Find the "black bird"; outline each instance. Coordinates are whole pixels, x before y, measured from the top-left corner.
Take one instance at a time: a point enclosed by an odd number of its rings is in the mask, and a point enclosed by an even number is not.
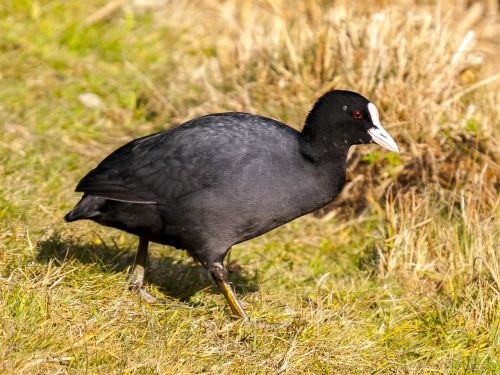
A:
[[[382,127],[376,106],[356,92],[333,90],[319,98],[306,118],[303,130],[299,132],[281,122],[261,116],[237,112],[213,114],[191,120],[178,127],[134,140],[113,152],[79,182],[75,191],[85,193],[74,209],[64,217],[67,222],[88,219],[103,225],[120,229],[139,236],[139,245],[131,281],[131,289],[139,292],[147,300],[155,299],[142,289],[149,241],[184,249],[208,270],[227,300],[234,314],[244,319],[248,319],[228,280],[228,273],[222,262],[232,245],[251,239],[303,215],[319,209],[334,200],[345,183],[346,161],[349,148],[357,144],[377,143],[389,150],[399,152],[395,141]]]

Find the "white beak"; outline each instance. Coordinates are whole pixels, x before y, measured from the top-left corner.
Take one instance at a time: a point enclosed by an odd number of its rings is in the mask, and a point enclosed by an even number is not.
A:
[[[389,134],[382,126],[380,122],[379,117],[378,111],[376,107],[373,103],[369,103],[368,108],[374,127],[370,128],[368,132],[374,142],[387,149],[394,152],[399,153],[399,148],[394,140]]]
[[[399,150],[397,145],[393,138],[392,138],[386,130],[381,127],[375,128],[376,127],[369,129],[368,132],[374,142],[389,150],[394,152],[399,153]]]

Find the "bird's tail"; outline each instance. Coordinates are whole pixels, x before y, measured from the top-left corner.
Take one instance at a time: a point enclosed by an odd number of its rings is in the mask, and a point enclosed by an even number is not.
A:
[[[64,216],[64,220],[67,222],[72,222],[77,220],[88,219],[96,216],[100,214],[99,209],[105,201],[104,198],[92,196],[85,194],[82,198],[73,209]]]

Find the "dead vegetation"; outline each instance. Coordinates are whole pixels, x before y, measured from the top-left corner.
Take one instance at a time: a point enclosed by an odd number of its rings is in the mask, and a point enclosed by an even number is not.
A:
[[[10,1],[0,6],[0,21],[6,35],[0,40],[0,177],[0,370],[4,373],[301,373],[497,373],[499,368],[500,199],[500,103],[498,66],[499,21],[498,2],[354,2],[294,1],[94,1],[84,3]],[[62,223],[62,215],[77,200],[71,189],[88,168],[123,142],[209,112],[248,111],[277,118],[299,129],[313,100],[331,87],[359,91],[379,106],[384,124],[401,146],[400,157],[370,146],[353,149],[349,166],[349,181],[340,199],[314,217],[306,217],[234,249],[232,277],[250,315],[260,324],[245,326],[230,320],[223,302],[186,256],[176,250],[156,247],[149,280],[151,293],[167,296],[167,306],[144,306],[126,291],[124,281],[134,246],[132,237],[88,224],[69,227]],[[89,109],[78,97],[91,92],[98,106]]]

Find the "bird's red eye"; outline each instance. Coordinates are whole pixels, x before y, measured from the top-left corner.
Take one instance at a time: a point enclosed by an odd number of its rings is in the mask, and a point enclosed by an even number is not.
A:
[[[356,119],[361,119],[362,117],[362,113],[360,111],[357,111],[353,112],[353,117]]]

